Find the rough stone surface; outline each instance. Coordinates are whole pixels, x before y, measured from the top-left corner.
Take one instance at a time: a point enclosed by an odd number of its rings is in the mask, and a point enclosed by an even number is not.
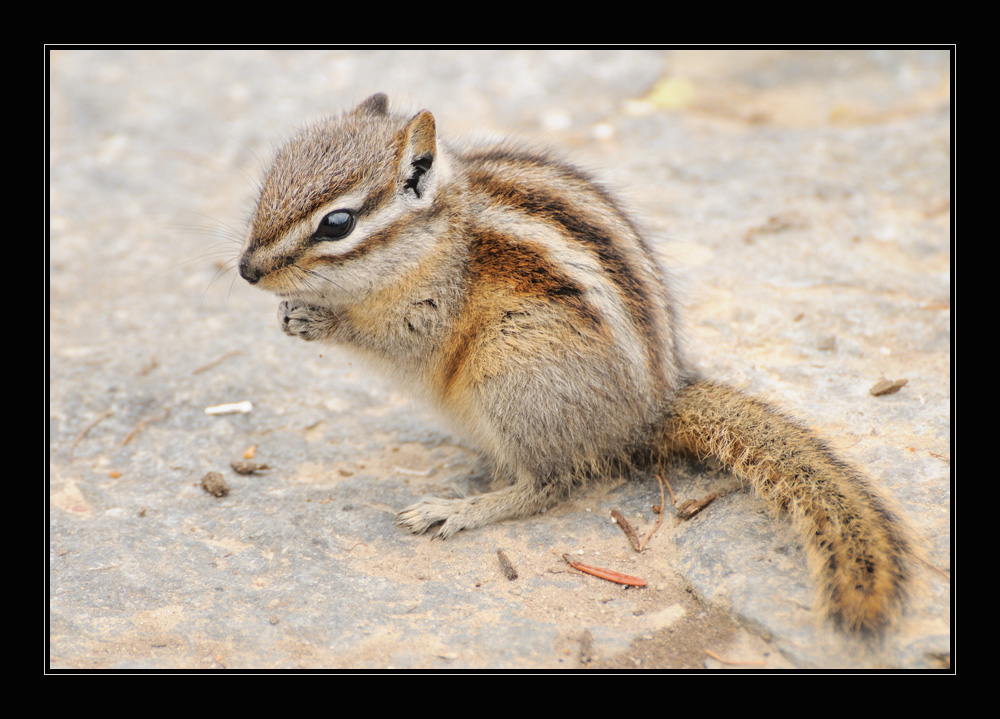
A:
[[[389,51],[58,51],[51,56],[49,304],[49,656],[53,668],[396,668],[943,667],[949,662],[950,638],[950,297],[949,55],[945,52]],[[900,631],[873,648],[846,637],[816,617],[802,550],[785,522],[771,518],[729,475],[682,462],[670,474],[679,500],[729,490],[697,517],[677,526],[671,512],[643,555],[632,553],[608,512],[616,508],[647,532],[660,489],[649,476],[590,489],[546,514],[433,541],[396,531],[392,514],[425,494],[484,490],[483,466],[433,416],[332,349],[292,341],[275,327],[275,299],[244,284],[233,270],[256,180],[276,143],[304,122],[344,108],[382,89],[396,106],[431,109],[448,135],[512,134],[560,147],[607,179],[631,203],[683,296],[690,351],[705,372],[773,401],[817,428],[844,457],[864,468],[912,521],[927,547],[923,589]],[[567,570],[564,554],[647,579],[648,588],[626,590]],[[244,476],[229,468],[252,444],[267,470]],[[205,407],[248,399],[254,406],[248,414],[207,416]],[[222,473],[231,491],[212,497],[199,484],[210,470]],[[867,390],[881,379],[908,379],[896,394],[873,397]],[[520,575],[508,581],[495,559],[500,547]]]

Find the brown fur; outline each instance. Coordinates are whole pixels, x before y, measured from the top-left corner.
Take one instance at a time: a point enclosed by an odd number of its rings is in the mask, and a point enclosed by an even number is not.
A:
[[[661,271],[637,229],[610,194],[579,169],[549,155],[504,145],[460,151],[438,140],[433,116],[425,110],[410,117],[389,113],[385,95],[374,95],[354,110],[312,126],[293,138],[279,153],[265,180],[239,264],[243,278],[287,298],[278,306],[282,329],[290,335],[349,347],[438,407],[492,462],[501,490],[465,499],[426,499],[398,514],[397,525],[417,534],[433,528],[439,537],[499,521],[529,516],[548,507],[585,480],[632,468],[638,457],[657,462],[676,451],[717,457],[774,509],[787,513],[804,540],[824,608],[850,630],[879,630],[898,617],[908,585],[911,543],[902,524],[857,471],[835,458],[813,434],[760,401],[718,384],[695,380],[680,351],[673,298]],[[323,233],[325,218],[351,218],[350,231],[334,238]]]
[[[664,450],[689,452],[701,458],[716,457],[774,509],[788,514],[805,542],[811,569],[820,592],[822,606],[841,624],[851,630],[875,630],[900,615],[910,577],[909,558],[913,549],[901,523],[856,470],[835,457],[812,431],[792,421],[768,405],[724,385],[699,380],[677,393],[662,433],[662,446]]]

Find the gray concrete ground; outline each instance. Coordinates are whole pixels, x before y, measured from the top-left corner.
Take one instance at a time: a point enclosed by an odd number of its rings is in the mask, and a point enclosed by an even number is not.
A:
[[[272,52],[59,51],[52,55],[49,278],[49,661],[54,668],[502,668],[945,667],[950,661],[950,309],[949,58],[947,52],[387,51]],[[773,520],[729,475],[686,462],[673,467],[670,481],[680,500],[729,491],[692,521],[677,523],[671,512],[643,555],[633,554],[608,516],[616,508],[646,531],[660,490],[649,476],[595,488],[536,518],[465,532],[443,543],[399,532],[392,514],[425,494],[484,490],[483,465],[431,415],[339,353],[286,338],[275,326],[275,299],[244,284],[232,271],[254,185],[275,143],[302,123],[348,106],[381,89],[399,106],[431,109],[449,135],[513,134],[562,147],[627,198],[683,292],[690,350],[705,372],[777,403],[821,431],[844,457],[863,467],[907,515],[927,546],[922,590],[900,630],[873,648],[833,630],[815,613],[802,550],[785,522]],[[629,590],[567,571],[562,553],[647,579],[649,587]],[[242,476],[229,468],[252,445],[269,470]],[[221,472],[231,492],[216,499],[199,486],[208,471]],[[206,416],[205,407],[248,400],[249,414]],[[875,398],[867,390],[881,379],[908,379],[900,392]],[[520,575],[508,581],[496,560],[497,548],[505,551]]]

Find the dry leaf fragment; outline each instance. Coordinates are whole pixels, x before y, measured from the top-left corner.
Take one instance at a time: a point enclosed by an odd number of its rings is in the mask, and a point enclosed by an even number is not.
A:
[[[228,495],[229,488],[222,475],[216,472],[209,472],[201,478],[201,487],[210,494],[216,497],[222,497]]]
[[[504,552],[500,548],[497,551],[497,557],[503,572],[507,579],[512,581],[518,578],[518,573]]]
[[[908,383],[908,379],[900,379],[896,380],[883,380],[870,387],[869,392],[874,396],[879,396],[896,393],[904,386]]]
[[[239,459],[231,461],[230,465],[233,470],[240,474],[248,475],[257,471],[270,469],[269,465],[252,461]]]
[[[712,658],[726,665],[739,666],[766,666],[766,662],[762,661],[733,661],[724,659],[717,654],[711,651],[706,649],[705,653]]]
[[[634,551],[641,552],[641,542],[635,530],[625,517],[621,513],[616,510],[612,510],[611,515],[614,522],[620,527],[627,537]]]
[[[689,519],[701,511],[717,498],[718,494],[713,492],[698,500],[688,500],[682,503],[676,512],[677,518],[686,520]]]
[[[611,570],[595,567],[577,562],[572,561],[567,554],[563,554],[563,559],[572,567],[577,570],[609,581],[628,586],[643,587],[647,585],[646,581],[640,578],[624,574]]]

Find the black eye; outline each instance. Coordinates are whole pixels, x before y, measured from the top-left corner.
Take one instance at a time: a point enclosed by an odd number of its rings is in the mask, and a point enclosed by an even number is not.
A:
[[[323,217],[312,239],[321,240],[337,240],[346,237],[354,229],[355,223],[355,216],[354,212],[346,210],[336,210]]]

